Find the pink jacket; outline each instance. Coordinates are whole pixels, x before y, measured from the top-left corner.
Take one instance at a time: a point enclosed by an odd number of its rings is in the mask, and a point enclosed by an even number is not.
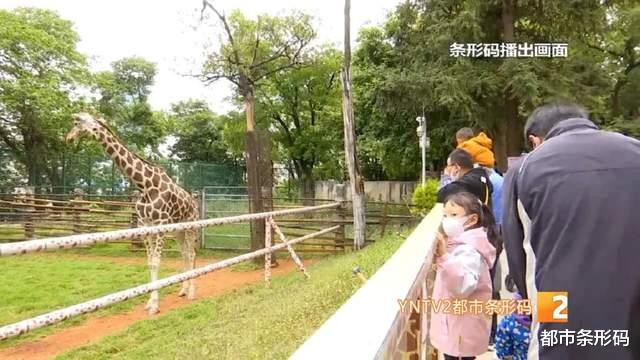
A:
[[[462,315],[453,315],[453,306],[447,311],[440,310],[436,312],[432,305],[431,327],[429,331],[431,344],[441,352],[454,356],[477,356],[486,352],[489,344],[491,321],[491,316],[483,314],[474,314],[469,312],[468,300],[480,300],[483,305],[492,298],[492,284],[489,272],[490,267],[494,262],[497,250],[489,243],[485,229],[477,228],[466,231],[457,237],[449,240],[447,246],[447,252],[437,260],[437,272],[432,296],[433,300],[442,299],[467,299],[467,312]]]

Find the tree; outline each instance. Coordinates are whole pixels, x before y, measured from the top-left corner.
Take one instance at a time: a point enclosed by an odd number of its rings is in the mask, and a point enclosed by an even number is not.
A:
[[[624,3],[611,6],[607,14],[609,19],[598,32],[583,34],[581,41],[590,49],[592,54],[596,52],[606,56],[609,71],[614,79],[613,91],[610,98],[611,118],[621,117],[625,118],[640,117],[640,103],[637,99],[637,89],[640,85],[640,27],[640,5],[635,4],[630,7]]]
[[[13,11],[0,10],[0,93],[0,139],[14,158],[25,167],[28,174],[28,184],[38,186],[48,181],[54,186],[60,184],[66,146],[62,140],[64,132],[71,120],[71,114],[82,105],[75,92],[77,87],[87,83],[88,78],[85,57],[75,49],[80,37],[73,31],[71,22],[62,19],[53,11],[30,8],[19,8]]]
[[[148,155],[152,153],[159,155],[158,147],[164,139],[168,125],[167,120],[162,113],[154,112],[148,102],[148,98],[156,73],[155,64],[139,57],[129,57],[113,62],[111,71],[106,71],[95,74],[95,88],[100,96],[97,102],[97,108],[115,128],[125,143],[140,151],[147,151]]]
[[[171,149],[172,154],[184,161],[192,162],[196,161],[219,164],[232,164],[236,165],[236,161],[227,150],[228,146],[224,142],[223,136],[224,122],[224,117],[213,113],[205,102],[200,100],[190,100],[173,104],[169,115],[172,124],[175,129],[171,134],[177,139]]]
[[[367,118],[363,131],[372,153],[391,158],[388,144],[416,143],[413,119],[425,110],[432,147],[427,155],[433,160],[435,152],[441,160],[453,147],[453,135],[460,126],[470,126],[488,132],[494,140],[494,147],[499,167],[505,169],[507,156],[519,155],[523,148],[522,126],[525,118],[534,108],[549,100],[560,99],[578,102],[593,110],[596,117],[607,116],[603,100],[611,84],[604,66],[604,56],[591,53],[579,40],[583,35],[597,33],[606,22],[608,8],[615,6],[615,1],[602,4],[598,1],[572,2],[503,0],[499,1],[483,1],[418,0],[404,2],[394,11],[381,29],[362,32],[363,44],[356,55],[356,81],[368,84],[359,105],[375,115]],[[569,56],[565,58],[539,58],[453,57],[448,53],[452,44],[502,43],[509,41],[535,43],[565,42],[569,44]],[[380,137],[384,124],[390,124],[387,137]],[[417,158],[417,145],[406,158]]]
[[[354,249],[359,249],[365,245],[365,225],[364,180],[361,176],[358,162],[356,141],[355,120],[353,105],[351,85],[351,64],[350,9],[350,0],[345,0],[344,13],[344,27],[345,31],[344,36],[344,62],[341,74],[342,86],[343,90],[342,103],[344,126],[344,141],[346,162],[350,180],[352,200],[354,224]]]
[[[305,205],[311,205],[315,194],[314,180],[319,176],[328,176],[341,177],[342,172],[335,160],[338,155],[337,151],[341,145],[339,88],[338,75],[340,66],[341,56],[337,51],[329,48],[311,53],[306,66],[275,74],[266,81],[259,91],[260,99],[258,109],[267,126],[271,129],[273,139],[280,149],[280,159],[285,163],[291,162],[295,177],[301,181],[301,195],[305,200]]]
[[[218,51],[210,54],[204,66],[202,77],[206,84],[222,79],[226,79],[235,85],[237,93],[243,99],[246,117],[247,145],[247,172],[251,191],[250,212],[262,212],[260,181],[258,171],[257,136],[255,130],[255,91],[260,82],[270,76],[293,67],[301,63],[309,43],[315,35],[308,16],[298,13],[284,17],[260,16],[255,20],[246,19],[239,11],[232,12],[229,18],[222,14],[207,0],[203,0],[202,17],[207,9],[211,10],[223,27],[226,38]],[[264,247],[263,237],[264,221],[257,220],[252,223],[252,251]]]

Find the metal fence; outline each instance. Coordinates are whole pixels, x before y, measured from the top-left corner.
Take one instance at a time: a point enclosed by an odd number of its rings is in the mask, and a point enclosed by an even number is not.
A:
[[[87,194],[117,195],[129,192],[131,184],[114,164],[110,158],[103,156],[85,156],[75,155],[66,157],[57,172],[57,183],[52,183],[49,177],[36,177],[34,186],[37,193],[64,194],[71,193],[75,188],[80,188]],[[168,175],[184,188],[190,191],[199,190],[206,186],[235,186],[245,184],[243,167],[239,165],[221,164],[198,162],[183,162],[163,160],[152,161],[166,170]],[[3,184],[0,193],[12,193],[14,187],[24,186],[26,184]],[[27,175],[20,178],[26,179]]]
[[[26,194],[0,194],[0,243],[74,234],[132,228],[137,227],[137,216],[133,209],[134,199],[130,195],[102,195],[40,194],[25,198]],[[336,233],[323,236],[301,246],[303,252],[329,252],[344,251],[351,248],[353,243],[352,228],[352,213],[350,202],[346,201],[344,206],[329,213],[317,214],[312,218],[307,215],[294,215],[281,219],[280,227],[286,236],[302,236],[328,226],[340,225],[340,229]],[[201,219],[219,218],[249,213],[249,197],[246,186],[208,186],[198,191]],[[367,202],[367,242],[375,241],[394,229],[413,225],[418,219],[412,215],[406,205],[382,202]],[[247,223],[232,223],[204,229],[201,233],[201,247],[210,250],[244,252],[250,249],[251,224]],[[269,211],[301,207],[305,205],[321,205],[336,201],[338,199],[306,199],[286,196],[286,192],[277,188],[263,193],[264,211]],[[141,239],[123,241],[132,243],[131,250],[142,250]]]
[[[287,236],[302,236],[327,226],[340,225],[340,230],[336,233],[317,238],[313,243],[305,243],[305,248],[299,251],[328,252],[343,251],[351,247],[353,243],[352,228],[352,211],[350,202],[346,201],[345,206],[330,213],[318,214],[311,218],[304,214],[287,217],[280,220],[280,227]],[[200,194],[201,204],[201,218],[206,219],[238,215],[249,212],[249,197],[247,188],[242,186],[228,187],[220,187],[213,186],[203,188]],[[383,237],[387,233],[396,228],[413,226],[420,220],[410,213],[409,207],[405,204],[367,201],[367,242],[372,242]],[[250,224],[229,224],[207,229],[202,232],[202,247],[211,250],[228,250],[247,251],[250,245]],[[338,199],[308,199],[291,196],[287,196],[289,190],[285,187],[276,187],[263,200],[265,211],[275,211],[286,208],[302,207],[306,205],[316,206],[333,202]]]

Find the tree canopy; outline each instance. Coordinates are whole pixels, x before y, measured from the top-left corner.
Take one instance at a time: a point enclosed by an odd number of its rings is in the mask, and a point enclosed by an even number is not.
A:
[[[47,180],[54,184],[60,181],[60,170],[66,148],[62,140],[64,131],[70,121],[71,113],[80,107],[81,103],[74,94],[77,88],[88,83],[88,74],[85,57],[75,49],[79,38],[72,28],[72,23],[62,19],[53,11],[31,8],[19,8],[14,11],[0,10],[0,93],[0,138],[6,151],[10,152],[14,160],[25,168],[29,184]]]
[[[294,10],[282,16],[262,15],[251,18],[236,10],[227,16],[204,0],[203,23],[215,23],[213,34],[222,34],[220,45],[208,51],[201,68],[193,69],[206,84],[225,78],[235,86],[231,96],[237,108],[226,114],[215,114],[202,99],[186,100],[172,105],[169,111],[154,110],[148,101],[159,69],[150,60],[133,56],[114,61],[108,71],[90,72],[85,55],[76,50],[79,38],[71,23],[54,12],[36,8],[0,10],[0,165],[5,170],[0,186],[22,181],[35,185],[84,184],[94,181],[105,184],[116,177],[101,148],[89,141],[67,146],[62,137],[71,125],[71,114],[84,109],[103,115],[117,133],[131,148],[154,161],[167,161],[165,150],[180,161],[213,163],[249,171],[247,135],[255,127],[270,134],[273,161],[286,166],[308,196],[316,179],[345,180],[340,80],[342,50],[318,42],[312,16]],[[640,9],[639,0],[586,1],[514,0],[405,0],[390,12],[382,24],[361,29],[353,55],[352,76],[359,160],[365,180],[416,180],[420,171],[420,153],[416,131],[416,117],[425,115],[430,146],[427,152],[428,167],[438,171],[455,145],[454,133],[463,126],[486,132],[494,141],[494,151],[500,163],[526,149],[521,126],[534,108],[551,100],[569,100],[585,106],[599,126],[640,138]],[[452,44],[567,43],[568,57],[455,57],[449,52]]]

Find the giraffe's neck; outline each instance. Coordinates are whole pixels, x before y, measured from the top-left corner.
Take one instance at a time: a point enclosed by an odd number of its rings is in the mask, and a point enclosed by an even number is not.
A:
[[[94,137],[104,148],[106,152],[123,173],[136,187],[142,191],[146,191],[150,184],[148,180],[158,173],[157,169],[142,159],[123,145],[111,132],[103,128],[100,128],[92,132]]]

